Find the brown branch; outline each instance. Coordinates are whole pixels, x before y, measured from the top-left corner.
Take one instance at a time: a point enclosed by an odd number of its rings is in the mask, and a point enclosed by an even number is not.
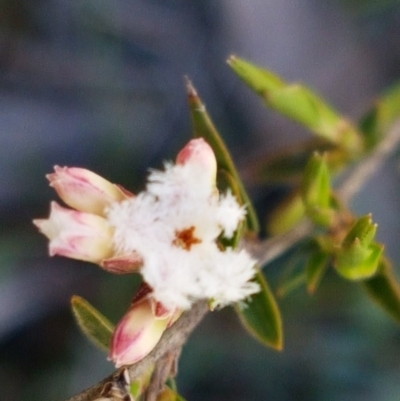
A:
[[[165,331],[160,341],[152,352],[142,360],[128,368],[131,381],[137,379],[149,369],[151,365],[156,364],[164,355],[170,351],[179,351],[186,341],[189,335],[206,314],[208,310],[206,302],[199,302],[189,311],[185,312],[182,316],[172,327]],[[343,201],[348,203],[351,199],[368,179],[400,145],[400,119],[393,126],[387,135],[375,149],[353,169],[337,191]],[[259,260],[260,265],[265,265],[284,253],[298,242],[310,236],[313,230],[313,225],[307,221],[303,221],[290,231],[280,236],[257,242],[249,241],[242,244],[250,253]],[[113,376],[111,375],[92,387],[69,399],[66,401],[93,401],[98,398],[105,384],[111,381]]]

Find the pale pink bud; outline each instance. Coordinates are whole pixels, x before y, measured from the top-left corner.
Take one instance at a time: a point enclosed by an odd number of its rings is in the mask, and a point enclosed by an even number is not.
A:
[[[209,178],[212,183],[216,182],[217,163],[215,155],[210,145],[202,138],[196,138],[198,139],[193,139],[187,143],[185,147],[179,152],[176,158],[176,164],[185,164],[189,163],[198,165],[201,169]]]
[[[45,176],[50,181],[50,186],[54,188],[63,201],[68,205],[80,211],[85,212],[103,215],[105,208],[114,202],[119,202],[127,198],[128,194],[118,186],[111,183],[97,174],[85,169],[72,167],[73,168],[54,166],[55,172]]]
[[[80,260],[96,263],[100,263],[102,260],[111,256],[113,252],[112,245],[112,230],[107,221],[103,218],[93,214],[76,211],[62,207],[55,202],[51,202],[51,209],[49,219],[36,219],[33,222],[46,237],[50,240],[49,247],[49,252],[51,256],[58,255]]]
[[[151,296],[145,295],[133,303],[128,311],[117,325],[112,337],[109,357],[115,364],[117,368],[126,365],[134,364],[146,356],[155,347],[169,323],[171,317],[163,318],[158,318],[153,314],[152,307],[153,300]]]

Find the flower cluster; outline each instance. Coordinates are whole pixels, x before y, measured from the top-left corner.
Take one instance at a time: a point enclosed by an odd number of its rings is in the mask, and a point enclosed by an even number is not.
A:
[[[255,260],[244,250],[224,249],[220,244],[220,237],[231,238],[245,215],[245,209],[240,205],[230,191],[221,195],[216,188],[216,177],[217,165],[215,155],[207,142],[200,138],[190,141],[178,154],[175,164],[166,163],[163,171],[152,170],[149,174],[147,188],[136,196],[85,169],[55,167],[55,173],[46,176],[63,201],[75,210],[67,209],[52,201],[50,218],[34,220],[35,225],[50,239],[49,253],[92,262],[113,273],[127,273],[139,271],[146,283],[115,330],[111,347],[110,358],[119,366],[136,362],[151,350],[158,341],[163,331],[176,320],[182,310],[189,309],[194,301],[208,299],[212,308],[240,301],[259,290],[258,285],[251,280],[256,273]]]

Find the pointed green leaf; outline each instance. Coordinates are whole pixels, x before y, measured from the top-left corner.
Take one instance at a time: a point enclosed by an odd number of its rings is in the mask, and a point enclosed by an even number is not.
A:
[[[248,62],[248,61],[233,56],[228,59],[228,63],[236,74],[253,90],[262,98],[266,105],[297,122],[305,126],[317,135],[339,145],[348,150],[348,156],[353,157],[359,155],[363,148],[363,141],[357,130],[345,119],[337,113],[319,97],[309,89],[299,84],[288,84],[279,77],[271,72]]]
[[[259,225],[258,220],[250,199],[237,172],[232,159],[228,150],[212,121],[203,103],[197,93],[191,82],[188,79],[186,85],[187,86],[188,100],[191,117],[193,133],[193,137],[203,137],[209,144],[215,153],[219,169],[226,170],[233,178],[241,194],[241,198],[246,206],[247,210],[247,215],[246,219],[249,231],[259,232]]]
[[[295,191],[289,195],[273,210],[268,219],[266,228],[268,233],[272,236],[280,235],[288,231],[298,224],[305,215],[305,208],[299,191]]]
[[[372,299],[385,311],[398,323],[400,324],[400,288],[398,283],[393,274],[391,265],[386,259],[382,260],[378,274],[368,280],[362,281],[362,285]]]
[[[280,298],[286,297],[287,295],[293,291],[306,283],[306,276],[304,272],[305,271],[295,270],[289,275],[283,279],[282,279],[280,283],[276,289],[276,295]]]
[[[340,121],[340,117],[327,105],[309,89],[299,84],[289,84],[279,90],[272,91],[266,95],[266,103],[271,107],[297,122],[307,127],[324,138],[336,143],[340,143],[340,131],[336,128]]]
[[[81,297],[74,295],[71,299],[72,310],[79,327],[88,338],[92,342],[101,349],[108,351],[112,334],[114,329],[114,325],[87,301]]]
[[[305,271],[304,267],[307,261],[309,253],[309,244],[307,240],[302,243],[298,244],[298,248],[294,248],[292,251],[287,253],[284,258],[279,259],[281,273],[276,286],[275,293],[277,297],[282,298],[298,288],[305,285],[306,279]]]
[[[330,226],[335,216],[335,211],[330,207],[332,195],[330,185],[330,175],[327,163],[324,155],[321,155],[315,152],[307,164],[305,169],[301,187],[301,193],[308,217],[316,224],[326,227]]]
[[[351,228],[343,241],[342,248],[348,248],[352,247],[355,240],[358,239],[360,242],[360,246],[364,247],[368,247],[371,243],[375,236],[377,228],[377,224],[373,223],[371,214],[368,214],[357,219]]]
[[[329,207],[331,194],[330,183],[330,176],[328,166],[325,159],[325,156],[315,152],[310,159],[305,168],[301,190],[303,200],[307,208],[315,208],[315,207],[324,209]]]
[[[375,100],[372,108],[361,120],[359,125],[362,132],[364,133],[366,141],[366,147],[369,149],[373,148],[380,140],[387,131],[389,127],[400,115],[400,82],[397,82],[386,90],[377,100]]]
[[[266,98],[268,93],[283,89],[286,87],[286,83],[279,76],[268,70],[260,67],[236,56],[233,55],[228,58],[227,63],[244,83],[248,86],[260,96]]]
[[[283,346],[283,341],[282,322],[279,309],[275,299],[268,285],[261,272],[259,272],[254,280],[262,287],[260,292],[252,295],[246,305],[242,307],[235,305],[236,311],[242,323],[249,333],[262,343],[277,350],[281,350]]]
[[[324,252],[319,250],[315,250],[310,257],[306,267],[307,285],[307,289],[309,294],[313,294],[318,287],[323,277],[327,270],[329,263],[330,257]]]

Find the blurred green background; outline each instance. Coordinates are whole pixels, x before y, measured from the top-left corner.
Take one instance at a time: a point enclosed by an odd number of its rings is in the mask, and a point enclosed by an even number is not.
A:
[[[224,63],[231,52],[272,69],[288,80],[300,80],[315,89],[343,113],[353,118],[359,117],[382,89],[400,76],[400,1],[309,0],[201,0],[0,0],[0,388],[0,400],[29,401],[63,400],[97,381],[114,369],[104,355],[85,340],[75,326],[68,305],[72,293],[84,296],[115,322],[122,316],[137,286],[137,277],[114,277],[89,264],[47,256],[46,241],[32,226],[31,219],[48,215],[49,202],[56,197],[44,178],[54,164],[86,167],[136,192],[142,187],[148,167],[160,167],[162,160],[171,159],[189,138],[190,129],[183,82],[185,73],[193,80],[242,171],[250,164],[308,136],[304,130],[263,108],[258,99],[245,88]],[[365,297],[361,290],[330,275],[313,299],[300,289],[280,302],[285,324],[285,348],[282,354],[266,349],[247,336],[230,309],[210,314],[195,332],[183,350],[177,384],[187,400],[372,401],[396,401],[400,399],[400,330]],[[369,182],[353,203],[359,214],[372,212],[379,226],[379,239],[387,244],[388,255],[400,263],[398,240],[400,233],[400,184],[397,161],[391,161]],[[263,218],[281,189],[252,187],[251,176],[246,182]],[[283,264],[281,259],[266,269],[273,283]]]

